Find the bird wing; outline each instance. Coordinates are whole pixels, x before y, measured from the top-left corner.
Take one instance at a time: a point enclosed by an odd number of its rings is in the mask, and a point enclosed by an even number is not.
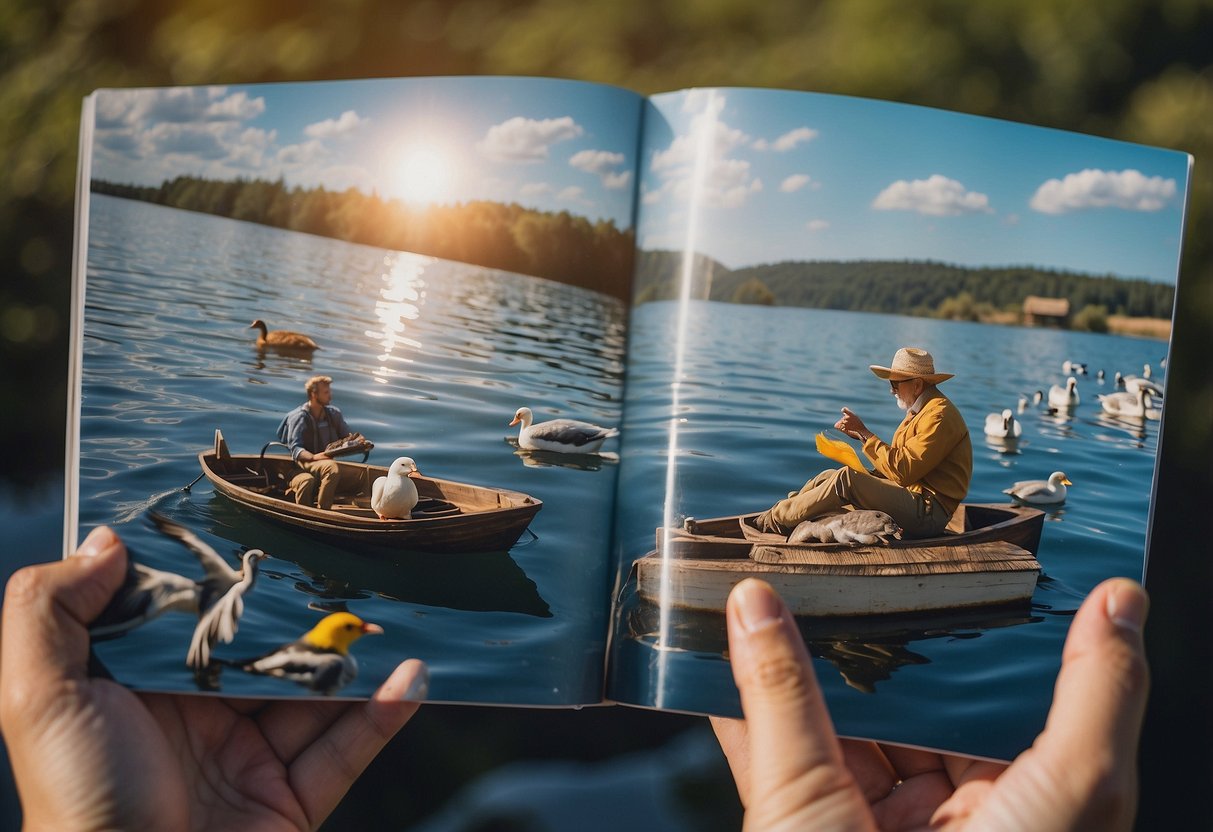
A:
[[[258,558],[245,555],[242,579],[229,587],[201,612],[199,620],[194,630],[187,656],[187,665],[195,669],[203,669],[210,664],[211,650],[215,642],[231,643],[235,637],[244,606],[243,597],[254,585],[258,569]]]
[[[609,429],[583,422],[565,419],[558,419],[531,426],[530,435],[533,439],[537,439],[575,446],[581,446],[595,440],[602,439],[617,435],[618,431],[613,428]]]
[[[124,581],[105,608],[89,626],[90,637],[96,639],[118,636],[170,610],[196,611],[199,603],[199,586],[192,580],[175,573],[153,569],[129,560]]]
[[[334,651],[317,648],[301,640],[297,640],[263,656],[243,664],[243,670],[290,680],[325,694],[331,693],[354,677],[357,668],[352,656],[344,656]]]
[[[220,580],[227,585],[240,580],[240,574],[233,570],[214,549],[203,541],[193,532],[181,525],[155,512],[149,512],[150,517],[161,532],[177,540],[189,549],[197,558],[205,571],[207,582]]]
[[[373,483],[370,504],[372,508],[378,511],[382,505],[383,492],[387,481],[386,477],[379,477]]]

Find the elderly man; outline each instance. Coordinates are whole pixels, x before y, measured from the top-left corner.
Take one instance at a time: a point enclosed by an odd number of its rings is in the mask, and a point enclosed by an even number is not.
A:
[[[889,382],[892,395],[906,415],[888,445],[875,435],[856,414],[845,407],[835,427],[863,443],[863,450],[875,469],[868,473],[847,467],[826,470],[806,483],[799,493],[779,502],[757,517],[754,524],[763,531],[788,534],[802,521],[848,508],[886,511],[909,537],[929,537],[941,533],[968,491],[972,470],[972,450],[967,426],[957,407],[936,388],[954,374],[936,372],[931,354],[918,348],[902,348],[896,352],[890,368],[871,364],[870,369],[878,377]]]
[[[336,492],[339,476],[339,465],[323,452],[330,443],[348,436],[351,432],[339,409],[332,405],[331,377],[320,375],[309,378],[304,387],[309,400],[286,414],[278,430],[278,439],[290,448],[291,455],[301,470],[289,483],[297,503],[311,506],[314,496],[317,507],[327,510],[331,508]]]

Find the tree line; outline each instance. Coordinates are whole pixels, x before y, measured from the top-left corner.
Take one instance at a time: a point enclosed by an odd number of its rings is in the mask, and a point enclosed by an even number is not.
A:
[[[389,249],[405,251],[536,276],[606,293],[625,300],[629,295],[634,247],[634,232],[618,229],[612,221],[594,221],[565,212],[540,212],[515,204],[481,201],[416,208],[353,188],[341,191],[313,188],[288,187],[282,179],[273,182],[260,179],[215,180],[181,175],[158,186],[140,186],[93,180],[90,188],[97,193],[200,212]]]

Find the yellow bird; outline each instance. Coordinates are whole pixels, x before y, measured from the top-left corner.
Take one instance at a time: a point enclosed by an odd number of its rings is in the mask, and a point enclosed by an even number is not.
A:
[[[247,672],[287,679],[295,682],[323,695],[331,695],[351,682],[357,675],[357,662],[349,652],[350,646],[363,635],[384,633],[381,626],[360,620],[357,616],[347,612],[329,614],[301,637],[258,658],[234,663]]]

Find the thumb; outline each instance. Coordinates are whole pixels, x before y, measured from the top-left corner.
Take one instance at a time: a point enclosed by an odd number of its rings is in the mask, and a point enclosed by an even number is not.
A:
[[[791,824],[798,828],[834,828],[833,824],[851,824],[867,815],[867,806],[844,763],[842,753],[802,638],[789,611],[769,584],[750,578],[738,584],[731,593],[726,608],[730,655],[735,681],[739,689],[749,744],[749,780],[746,827],[767,829]]]

